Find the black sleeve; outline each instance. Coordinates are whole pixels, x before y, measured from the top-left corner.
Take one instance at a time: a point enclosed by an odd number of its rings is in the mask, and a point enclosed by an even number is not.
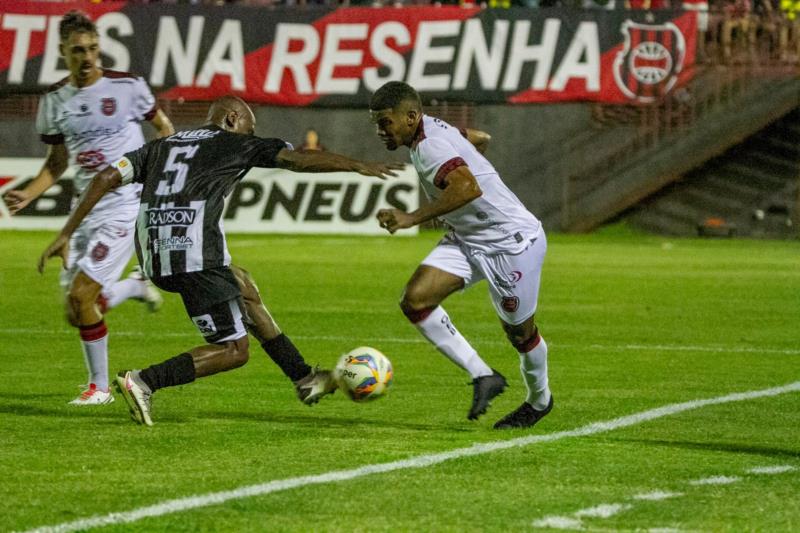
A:
[[[124,157],[129,160],[133,168],[133,176],[131,181],[137,183],[144,183],[146,176],[148,157],[153,141],[145,144],[136,150],[124,154]]]
[[[276,167],[276,157],[280,150],[287,148],[291,149],[291,145],[283,140],[275,138],[262,138],[253,136],[245,142],[245,157],[248,161],[250,167],[272,168]]]

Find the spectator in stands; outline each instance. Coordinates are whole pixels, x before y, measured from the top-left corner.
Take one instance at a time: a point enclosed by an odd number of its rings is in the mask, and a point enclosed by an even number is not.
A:
[[[313,150],[324,151],[325,147],[320,143],[319,138],[317,131],[312,128],[308,128],[305,133],[303,142],[300,147],[301,150]]]
[[[721,41],[723,49],[723,63],[730,64],[733,60],[733,46],[734,36],[739,41],[745,40],[748,57],[752,57],[755,52],[755,43],[756,29],[753,23],[752,10],[752,5],[750,0],[727,0],[723,6],[723,18],[721,36]]]
[[[781,55],[780,60],[786,62],[793,61],[800,61],[800,15],[800,0],[780,0],[780,9],[783,14],[783,24],[781,25],[779,38]],[[789,52],[792,48],[792,44],[794,49],[794,57],[790,56]]]

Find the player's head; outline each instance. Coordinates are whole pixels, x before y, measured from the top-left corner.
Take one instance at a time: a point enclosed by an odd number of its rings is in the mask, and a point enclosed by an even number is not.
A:
[[[381,87],[373,94],[370,104],[370,113],[372,122],[376,124],[376,132],[389,150],[396,150],[400,145],[411,146],[422,116],[422,107],[420,97],[414,88],[404,82],[388,82]]]
[[[255,132],[256,119],[252,110],[246,102],[240,98],[235,96],[223,96],[212,103],[208,112],[207,121],[229,131],[240,134],[253,135]]]
[[[102,75],[98,64],[100,52],[98,32],[94,23],[82,12],[74,10],[64,15],[59,25],[60,39],[60,52],[64,59],[73,81],[79,86],[83,86],[93,82]]]

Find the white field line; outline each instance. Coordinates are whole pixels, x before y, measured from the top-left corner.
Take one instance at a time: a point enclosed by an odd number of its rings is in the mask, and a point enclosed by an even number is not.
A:
[[[223,503],[228,501],[268,494],[300,487],[348,480],[376,474],[414,468],[424,468],[450,460],[481,455],[498,451],[560,440],[567,438],[588,436],[636,425],[663,417],[709,406],[776,396],[800,391],[800,380],[783,386],[730,394],[713,398],[693,400],[664,406],[605,421],[592,423],[574,429],[545,434],[527,436],[485,443],[476,443],[471,446],[438,453],[421,455],[393,462],[367,465],[352,469],[332,471],[321,474],[289,478],[217,492],[169,500],[156,504],[127,511],[91,517],[49,526],[43,526],[29,531],[62,533],[137,521],[147,517],[155,517]]]
[[[648,493],[638,494],[631,497],[635,500],[650,501],[659,501],[671,498],[683,496],[683,493],[677,492],[673,492],[661,491],[657,490]]]
[[[636,351],[673,351],[677,352],[690,351],[720,353],[762,353],[792,355],[800,355],[800,349],[763,348],[757,347],[700,345],[663,345],[633,344],[611,345],[594,344],[584,345],[557,343],[548,341],[548,346],[558,348],[581,348],[617,351],[621,350]],[[156,334],[144,331],[117,330],[112,328],[110,332],[110,336],[128,337],[187,338],[200,339],[199,333],[190,330],[182,332],[164,332]],[[71,329],[8,328],[0,328],[0,334],[49,336],[64,335],[75,335]],[[400,338],[396,337],[377,337],[362,339],[363,343],[429,344],[427,340],[417,337]],[[317,340],[343,342],[353,342],[354,338],[350,336],[334,335],[301,335],[291,334],[291,338],[301,340]],[[479,346],[497,346],[508,347],[509,343],[503,340],[483,339],[472,339],[472,343]]]
[[[630,504],[622,504],[617,503],[613,504],[601,504],[593,507],[580,510],[574,513],[575,518],[591,517],[589,518],[608,518],[624,511],[631,509],[633,506]]]
[[[582,530],[594,533],[607,530],[595,528],[585,528],[580,518],[608,518],[621,512],[633,509],[633,504],[623,503],[614,503],[612,504],[602,504],[574,512],[571,516],[549,516],[533,521],[532,526],[540,528]],[[681,497],[685,493],[655,490],[648,493],[644,493],[631,496],[628,500],[649,501],[662,501],[670,498]],[[737,476],[715,476],[701,479],[688,481],[689,485],[699,486],[706,485],[731,484],[743,479]],[[785,465],[757,467],[746,470],[747,473],[759,475],[773,475],[797,470],[795,466]],[[647,532],[664,531],[680,531],[669,528],[650,528]]]
[[[741,480],[741,478],[737,476],[713,476],[711,477],[694,480],[687,482],[691,485],[697,486],[704,485],[722,485],[735,483]]]
[[[754,467],[746,471],[748,473],[760,475],[771,475],[783,473],[797,470],[797,468],[793,466],[787,465],[779,465],[775,466]]]

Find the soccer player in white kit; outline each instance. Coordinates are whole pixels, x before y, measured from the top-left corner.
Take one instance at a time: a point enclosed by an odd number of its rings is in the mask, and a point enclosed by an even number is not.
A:
[[[390,151],[406,145],[430,204],[409,213],[396,209],[382,209],[377,216],[381,225],[391,233],[440,217],[451,230],[422,262],[406,285],[400,306],[405,315],[435,347],[473,377],[473,399],[468,418],[475,419],[485,413],[492,399],[503,392],[507,384],[503,376],[488,366],[456,328],[440,304],[449,295],[482,280],[487,281],[492,302],[508,338],[519,354],[522,374],[528,393],[522,405],[493,425],[499,429],[532,426],[552,410],[553,398],[548,385],[547,347],[534,322],[542,266],[546,250],[546,237],[540,222],[503,183],[495,169],[481,153],[488,143],[489,136],[477,130],[461,131],[441,120],[423,114],[419,94],[404,82],[389,82],[374,92],[370,106],[371,119],[377,125],[377,133]]]
[[[82,12],[70,11],[60,21],[60,51],[70,72],[69,76],[51,87],[40,100],[36,126],[41,138],[49,147],[47,159],[37,176],[22,190],[9,191],[5,198],[11,213],[17,213],[56,182],[70,164],[80,167],[74,182],[78,195],[84,190],[95,175],[124,154],[141,146],[145,141],[139,122],[150,121],[160,137],[174,134],[172,124],[163,112],[157,108],[155,99],[145,80],[132,74],[102,69],[98,65],[100,51],[96,26]],[[69,254],[59,282],[66,293],[65,307],[68,322],[79,329],[89,375],[87,388],[70,405],[94,405],[110,403],[114,399],[109,390],[107,332],[102,313],[129,298],[139,299],[155,310],[162,298],[147,280],[135,273],[129,279],[119,280],[134,250],[134,235],[141,185],[128,185],[118,188],[97,205],[72,237]]]

